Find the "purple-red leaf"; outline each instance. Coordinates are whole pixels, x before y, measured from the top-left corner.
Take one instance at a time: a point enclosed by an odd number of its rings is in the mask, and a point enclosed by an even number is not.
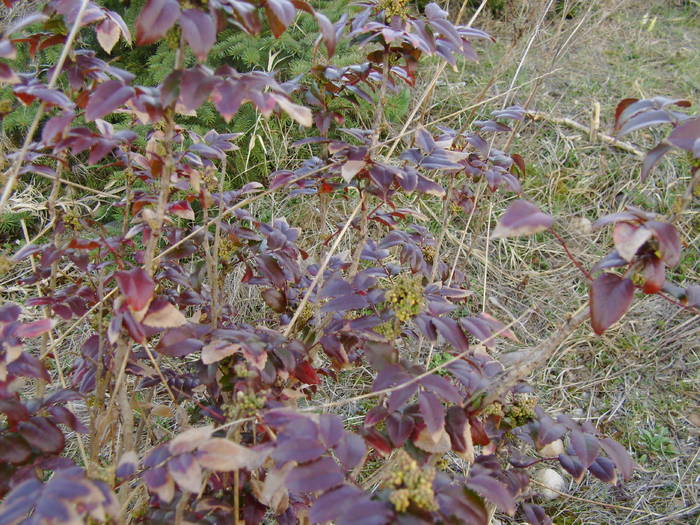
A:
[[[39,417],[35,417],[27,421],[19,423],[19,433],[30,445],[44,453],[58,453],[62,451],[65,445],[64,435],[56,425],[45,418]]]
[[[613,232],[613,241],[618,254],[627,261],[632,261],[638,251],[647,241],[652,235],[652,231],[642,226],[626,222],[619,222],[615,224]]]
[[[175,23],[179,16],[180,12],[179,3],[175,0],[148,0],[136,20],[136,41],[137,45],[147,45],[160,40]]]
[[[364,439],[358,435],[353,433],[346,433],[334,448],[336,457],[340,460],[344,467],[349,470],[357,466],[365,456],[367,449]]]
[[[322,457],[316,461],[298,466],[291,471],[287,477],[286,482],[289,490],[296,493],[305,493],[326,490],[342,483],[344,478],[337,464],[332,458],[326,457]]]
[[[182,104],[187,111],[193,111],[199,108],[205,102],[216,82],[216,77],[210,74],[200,66],[183,71],[180,78],[179,95]]]
[[[216,40],[216,25],[211,15],[198,9],[187,9],[180,14],[180,24],[183,35],[193,52],[200,62],[204,61]]]
[[[440,335],[460,352],[466,351],[469,347],[468,340],[458,323],[454,320],[448,317],[433,317],[431,322]]]
[[[678,264],[680,260],[681,246],[681,241],[677,230],[672,224],[653,221],[648,221],[644,225],[653,232],[655,238],[658,243],[658,256],[666,265],[672,267]]]
[[[445,420],[445,410],[441,402],[432,392],[422,391],[419,395],[419,405],[421,413],[430,433],[434,434],[443,429]]]
[[[617,480],[615,469],[615,464],[609,459],[605,457],[597,457],[593,463],[587,469],[597,478],[604,482],[615,484]]]
[[[120,290],[124,296],[129,306],[135,311],[139,311],[146,307],[152,299],[155,288],[155,284],[149,275],[141,268],[136,268],[130,271],[120,271],[115,274]]]
[[[619,102],[616,108],[614,116],[615,128],[616,130],[619,129],[619,120],[621,116],[627,107],[634,103],[640,99],[634,98],[625,98]]]
[[[135,451],[132,450],[124,453],[120,458],[116,470],[115,474],[118,479],[123,479],[131,477],[136,471],[138,464],[138,458]]]
[[[643,292],[647,294],[655,294],[661,290],[665,281],[665,265],[659,258],[654,257],[647,261],[642,271],[642,275],[644,279]]]
[[[671,115],[666,110],[653,110],[641,113],[633,117],[622,126],[618,135],[620,137],[639,129],[665,123],[669,123],[673,121]]]
[[[687,302],[688,306],[700,306],[700,285],[691,285],[685,289],[685,295]]]
[[[19,464],[25,462],[30,457],[32,452],[31,449],[24,440],[17,436],[10,436],[6,437],[0,437],[0,462],[5,462],[15,464]]]
[[[334,26],[326,16],[319,12],[315,12],[315,16],[319,24],[323,41],[328,53],[329,58],[333,56],[335,52],[337,42],[336,39],[336,32]]]
[[[671,148],[671,146],[662,142],[648,152],[643,161],[641,172],[641,178],[642,182],[645,181],[651,171]]]
[[[319,433],[324,445],[328,448],[334,447],[344,435],[344,429],[342,420],[338,416],[331,414],[320,414],[318,421]]]
[[[569,455],[565,454],[560,454],[558,459],[562,467],[579,483],[583,477],[585,473],[585,467],[575,458]]]
[[[488,475],[477,475],[473,477],[470,477],[467,483],[468,487],[496,505],[502,511],[512,515],[515,511],[515,501],[503,483]]]
[[[524,200],[515,200],[509,207],[497,225],[493,233],[493,238],[499,238],[523,235],[528,235],[543,231],[547,229],[551,226],[553,220],[551,216],[542,212],[533,204]]]
[[[525,515],[527,522],[533,525],[552,525],[552,520],[547,516],[545,511],[541,506],[528,503],[524,503],[523,506],[523,511]]]
[[[363,493],[360,489],[351,485],[343,485],[333,490],[327,492],[317,499],[309,511],[309,518],[312,523],[324,523],[336,520],[341,515],[347,510],[353,506],[356,501]]]
[[[700,137],[700,118],[696,118],[687,121],[673,130],[667,139],[667,142],[678,148],[694,153],[697,141]]]
[[[463,396],[448,380],[436,374],[432,374],[420,380],[420,384],[427,390],[432,391],[446,401],[453,403],[459,403],[463,400]]]
[[[85,112],[85,118],[90,121],[101,118],[117,109],[132,97],[135,92],[133,88],[124,84],[118,80],[110,80],[101,84],[90,96]]]
[[[574,430],[571,434],[571,443],[573,450],[584,467],[585,468],[591,465],[598,455],[600,449],[600,445],[597,438],[590,434]]]
[[[290,461],[307,462],[318,458],[325,452],[326,448],[318,439],[311,437],[296,437],[292,439],[285,439],[277,444],[274,450],[271,457],[280,465]]]
[[[613,462],[622,475],[624,480],[629,480],[635,467],[634,462],[625,448],[619,443],[609,438],[604,438],[600,440],[600,444]]]
[[[52,319],[42,319],[40,320],[22,324],[16,329],[15,334],[16,336],[24,338],[32,338],[43,334],[51,330],[52,326]]]
[[[634,289],[634,283],[630,280],[611,273],[603,273],[594,280],[589,293],[591,322],[594,332],[600,335],[625,314],[632,302]]]
[[[414,420],[409,416],[395,412],[388,417],[386,421],[386,427],[390,440],[395,448],[402,447],[406,440],[411,434],[415,426]]]
[[[289,25],[293,22],[296,15],[296,10],[293,4],[290,0],[267,0],[265,3],[265,11],[273,34],[277,39],[281,36]]]
[[[120,27],[111,18],[107,17],[96,27],[96,33],[98,41],[100,45],[106,53],[110,54],[114,46],[119,40],[121,33]]]

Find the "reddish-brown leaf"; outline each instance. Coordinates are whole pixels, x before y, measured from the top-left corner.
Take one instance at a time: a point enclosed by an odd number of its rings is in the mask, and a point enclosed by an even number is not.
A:
[[[433,434],[437,433],[444,428],[445,418],[445,410],[439,399],[431,392],[423,390],[419,395],[419,405],[421,413],[429,431]]]
[[[180,12],[179,3],[175,0],[148,0],[136,20],[136,41],[137,45],[147,45],[155,42],[161,39],[175,23],[179,16]]]
[[[293,22],[296,15],[296,10],[293,4],[290,0],[267,0],[265,3],[265,11],[273,34],[277,39],[281,36],[289,25]]]
[[[90,96],[85,112],[85,118],[89,121],[104,117],[106,115],[113,112],[131,98],[135,92],[133,88],[124,84],[118,80],[108,80],[100,85]]]
[[[621,444],[609,438],[604,438],[599,441],[602,447],[615,464],[625,480],[631,479],[635,464],[628,452]]]
[[[672,224],[653,221],[649,221],[644,224],[653,232],[654,236],[658,243],[658,256],[667,266],[672,267],[678,264],[680,260],[681,246],[681,241],[677,230]]]
[[[120,290],[124,296],[129,306],[135,311],[139,311],[146,307],[152,299],[155,288],[155,284],[149,275],[141,268],[136,268],[132,270],[116,272],[115,277],[118,283]]]
[[[198,9],[187,9],[180,14],[180,24],[184,38],[200,62],[205,61],[209,52],[216,41],[216,26],[214,20],[211,15]]]
[[[667,139],[667,142],[678,148],[688,151],[692,153],[696,147],[696,142],[700,137],[700,118],[696,118],[687,121],[675,128],[671,133]]]
[[[628,261],[632,261],[638,251],[652,235],[652,231],[642,226],[635,225],[628,222],[618,222],[615,226],[613,232],[613,241],[618,254]]]
[[[591,322],[594,332],[599,335],[620,319],[628,309],[633,299],[634,285],[631,280],[611,273],[603,273],[593,281],[589,294]]]
[[[313,462],[298,466],[287,475],[286,483],[289,490],[296,493],[306,493],[326,490],[342,483],[344,478],[336,462],[331,457],[323,457]]]
[[[642,274],[645,280],[644,282],[643,289],[644,293],[649,294],[654,294],[661,290],[665,281],[665,265],[659,258],[655,257],[647,261],[643,269]]]
[[[306,384],[315,385],[320,384],[320,378],[318,374],[311,364],[307,361],[303,361],[297,365],[293,372],[293,375],[302,382]]]
[[[327,17],[320,12],[316,12],[315,16],[319,24],[323,41],[328,53],[329,58],[334,55],[337,43],[336,31],[333,25]]]
[[[256,469],[265,458],[265,455],[255,450],[250,449],[237,444],[224,438],[212,438],[203,445],[199,447],[198,463],[203,467],[214,471],[232,471],[244,468],[250,470]]]
[[[598,455],[600,448],[599,440],[594,436],[590,434],[574,430],[571,434],[571,445],[580,462],[581,462],[585,469],[593,462]]]
[[[160,297],[152,302],[146,316],[143,320],[143,325],[155,328],[173,328],[185,325],[187,321],[183,314],[173,305],[164,298]]]
[[[549,228],[553,221],[551,216],[542,212],[533,204],[524,200],[515,200],[509,207],[497,225],[493,233],[493,238],[500,238],[523,235],[528,235],[543,231]]]

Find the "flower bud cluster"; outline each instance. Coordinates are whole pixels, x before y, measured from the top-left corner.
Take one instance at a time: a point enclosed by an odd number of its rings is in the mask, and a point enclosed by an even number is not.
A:
[[[79,232],[83,229],[83,225],[81,224],[79,215],[74,212],[69,212],[64,215],[62,219],[64,224],[66,228],[75,232]]]
[[[379,8],[384,11],[387,19],[390,19],[394,16],[398,16],[404,18],[408,17],[408,10],[407,8],[408,0],[382,0],[379,4]]]
[[[400,326],[397,326],[397,324],[390,320],[379,325],[373,328],[374,331],[383,336],[389,340],[393,340],[398,338],[400,336],[401,332]]]
[[[390,283],[385,295],[385,300],[395,313],[396,318],[403,322],[407,321],[421,312],[424,306],[423,289],[420,275],[415,276],[403,274],[399,276]]]
[[[423,245],[422,248],[422,253],[425,261],[429,264],[433,264],[436,254],[436,248],[431,245]]]
[[[0,276],[4,275],[9,272],[12,268],[14,264],[12,260],[8,257],[3,255],[0,255]]]
[[[219,259],[224,262],[230,262],[234,257],[239,247],[239,243],[228,237],[222,237],[219,242],[218,255]]]
[[[397,455],[397,461],[392,472],[387,480],[387,485],[393,489],[389,497],[390,501],[398,512],[405,512],[412,505],[426,510],[433,511],[437,509],[433,487],[433,481],[436,473],[434,468],[429,466],[419,467],[416,461],[403,450],[398,450]]]
[[[261,409],[264,407],[266,401],[264,393],[247,392],[239,391],[236,394],[236,404],[229,408],[238,411],[233,417],[248,416],[256,414]]]
[[[512,419],[517,427],[525,424],[536,417],[535,410],[538,401],[537,397],[531,395],[526,393],[518,393],[513,396],[513,404],[506,410],[506,416]]]

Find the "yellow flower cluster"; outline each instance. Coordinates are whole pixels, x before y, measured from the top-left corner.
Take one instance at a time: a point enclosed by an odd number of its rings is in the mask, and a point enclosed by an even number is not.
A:
[[[313,304],[307,302],[298,317],[296,323],[296,327],[301,328],[305,327],[310,321],[314,318],[316,309]]]
[[[393,340],[399,337],[401,332],[400,326],[391,321],[387,321],[375,327],[374,326],[374,331],[383,336],[389,340]]]
[[[501,402],[496,401],[484,408],[483,412],[482,412],[485,417],[492,415],[503,417],[503,412]]]
[[[451,213],[456,215],[459,214],[463,213],[463,208],[453,201],[451,201],[450,204],[450,209]]]
[[[12,260],[8,257],[4,255],[0,255],[0,276],[4,275],[10,271],[14,264]]]
[[[234,371],[237,377],[244,378],[248,377],[251,375],[246,365],[242,363],[239,363],[234,366]]]
[[[408,14],[407,3],[408,5],[408,0],[382,0],[379,4],[379,8],[384,11],[387,19],[391,19],[393,16],[399,16],[403,18],[407,18]]]
[[[403,274],[392,281],[385,295],[385,299],[390,307],[394,310],[396,316],[400,321],[404,322],[415,316],[421,312],[424,305],[424,301],[422,293],[423,289],[420,275],[415,276]]]
[[[526,393],[519,393],[514,395],[514,404],[508,408],[506,416],[512,419],[516,426],[524,425],[535,418],[535,409],[538,401],[537,397],[531,395]]]
[[[420,468],[415,460],[408,455],[404,450],[398,450],[397,455],[397,461],[392,472],[387,480],[387,485],[393,489],[390,495],[389,499],[399,513],[406,511],[412,504],[420,508],[431,511],[438,510],[432,486],[435,475],[435,468],[428,466]]]
[[[425,245],[424,247],[423,245],[422,251],[425,261],[429,264],[433,264],[434,260],[435,260],[436,250],[434,246],[429,245]]]
[[[201,175],[201,180],[206,186],[210,191],[217,191],[218,187],[218,180],[214,169],[204,170],[204,171]]]
[[[265,398],[263,394],[249,393],[238,391],[236,395],[236,401],[235,405],[228,407],[230,413],[235,411],[235,415],[232,413],[228,414],[232,417],[248,416],[256,414],[259,410],[263,408],[265,404]]]
[[[78,214],[72,211],[66,213],[63,217],[63,222],[66,228],[75,232],[82,231],[83,227],[80,221],[80,218]]]
[[[218,252],[218,256],[220,260],[227,263],[232,260],[239,247],[239,243],[238,243],[229,237],[221,237],[219,244]]]

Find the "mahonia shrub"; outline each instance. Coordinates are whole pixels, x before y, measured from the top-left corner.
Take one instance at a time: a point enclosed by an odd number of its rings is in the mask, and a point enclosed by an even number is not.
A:
[[[19,184],[44,180],[49,223],[20,249],[2,256],[2,272],[32,294],[22,305],[40,319],[25,323],[20,305],[0,306],[0,523],[144,522],[209,523],[443,523],[488,524],[496,510],[535,525],[552,523],[538,499],[540,487],[531,481],[539,467],[557,464],[579,482],[589,475],[612,485],[631,478],[635,466],[626,449],[587,421],[549,415],[525,381],[528,373],[589,317],[593,331],[603,333],[627,312],[636,292],[656,294],[697,313],[700,289],[668,283],[665,270],[679,264],[682,246],[675,222],[697,190],[700,149],[700,119],[677,110],[690,103],[660,98],[621,101],[615,116],[619,136],[664,122],[674,129],[644,160],[643,178],[670,149],[683,149],[691,159],[692,181],[671,218],[634,208],[601,218],[594,227],[613,224],[613,251],[588,270],[567,251],[590,287],[590,305],[572,314],[564,326],[516,365],[505,367],[492,354],[500,338],[517,339],[509,326],[485,312],[467,313],[468,279],[444,252],[444,232],[436,235],[420,223],[419,200],[442,207],[444,220],[457,213],[469,218],[485,202],[511,199],[491,238],[549,233],[565,245],[554,219],[521,194],[526,163],[518,153],[497,149],[526,111],[519,105],[503,108],[461,130],[424,125],[389,136],[383,115],[388,95],[417,85],[426,58],[439,68],[477,59],[475,49],[491,41],[486,32],[455,22],[435,2],[417,8],[404,0],[361,1],[334,22],[303,0],[145,0],[131,28],[119,13],[87,0],[52,0],[5,28],[0,35],[0,81],[14,101],[35,111],[24,142],[8,154],[0,206],[3,212]],[[247,106],[266,118],[289,119],[300,126],[295,156],[270,174],[266,184],[251,182],[232,189],[226,180],[239,136],[221,129],[199,134],[185,124],[206,103],[227,123]],[[283,80],[273,71],[240,71],[225,63],[213,69],[206,64],[221,32],[253,41],[263,34],[279,37],[301,16],[313,20],[317,31],[312,61],[302,76]],[[66,186],[90,194],[116,196],[70,181],[75,169],[121,176],[116,219],[106,222],[56,204]],[[118,45],[151,46],[166,39],[173,46],[173,68],[159,85],[144,86],[107,56]],[[297,224],[281,215],[264,221],[255,205],[275,193],[290,196],[319,211],[319,224]],[[334,387],[355,366],[373,371],[371,386],[360,396],[324,402],[322,386]],[[339,42],[364,59],[355,65],[333,65]],[[252,309],[230,300],[223,290],[232,283],[256,301]],[[313,254],[300,239],[309,231],[323,239]],[[360,417],[347,420],[333,412],[353,402]],[[348,122],[371,122],[367,129],[342,127]],[[70,341],[79,344],[79,356],[66,353]],[[432,345],[428,358],[419,350],[424,340]],[[53,64],[40,61],[52,49]],[[369,105],[374,115],[357,117]],[[338,251],[344,239],[352,249]],[[432,346],[444,357],[432,359]]]

